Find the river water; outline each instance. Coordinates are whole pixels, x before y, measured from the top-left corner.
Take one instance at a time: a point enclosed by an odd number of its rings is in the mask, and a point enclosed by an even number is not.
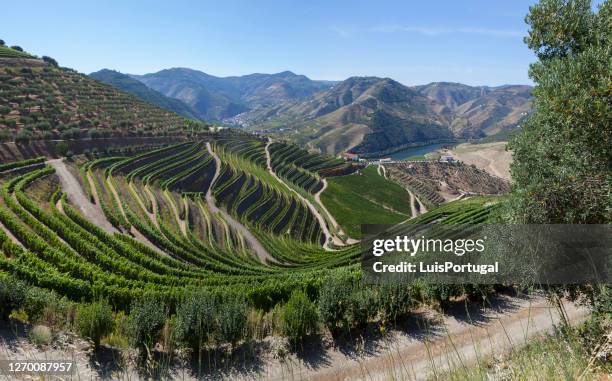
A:
[[[411,157],[418,156],[422,156],[426,154],[437,150],[445,146],[453,146],[453,143],[436,143],[438,144],[423,145],[425,146],[410,147],[393,153],[382,157],[388,157],[394,160],[405,160]]]

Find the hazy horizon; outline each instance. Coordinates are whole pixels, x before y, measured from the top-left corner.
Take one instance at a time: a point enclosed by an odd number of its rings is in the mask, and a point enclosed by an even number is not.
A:
[[[256,72],[234,75],[217,75],[213,73],[203,71],[198,69],[187,67],[169,67],[154,72],[140,73],[127,73],[115,68],[104,68],[83,74],[89,75],[102,70],[112,70],[127,75],[135,75],[139,76],[143,75],[152,74],[165,70],[184,69],[198,71],[208,75],[220,78],[226,78],[237,77],[260,74],[265,75],[270,75],[279,74],[283,72],[291,72],[297,75],[303,75],[312,80],[334,82],[341,82],[349,78],[349,77],[338,79],[331,79],[313,78],[305,74],[294,71],[289,69],[276,72]],[[351,77],[371,77],[390,78],[402,84],[402,85],[410,87],[427,85],[433,83],[455,83],[467,85],[475,87],[496,87],[517,85],[520,86],[533,86],[532,82],[529,79],[529,83],[504,83],[495,85],[481,84],[468,84],[460,82],[444,80],[439,80],[423,83],[405,83],[395,78],[387,76],[359,75]]]

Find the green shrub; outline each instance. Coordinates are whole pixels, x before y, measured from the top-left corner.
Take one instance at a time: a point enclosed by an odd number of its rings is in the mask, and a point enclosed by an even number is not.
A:
[[[215,307],[214,298],[207,292],[188,296],[178,308],[174,328],[175,339],[180,343],[186,344],[195,351],[198,351],[202,346],[212,335],[215,329]]]
[[[75,322],[76,328],[79,334],[92,340],[96,349],[98,348],[102,337],[111,333],[114,325],[111,305],[103,301],[99,301],[89,304],[83,304],[78,307]]]
[[[104,342],[109,345],[116,348],[125,349],[129,348],[129,318],[124,312],[120,311],[115,314],[114,321],[114,327],[112,332],[104,338]]]
[[[128,326],[128,333],[130,341],[133,345],[140,349],[142,354],[154,345],[158,337],[161,330],[164,326],[168,312],[163,302],[154,298],[147,298],[134,302],[131,308]]]
[[[318,323],[318,315],[316,305],[310,301],[304,292],[300,291],[294,291],[288,301],[283,308],[281,315],[281,319],[283,332],[292,342],[301,342],[305,335],[316,330]]]
[[[69,151],[69,147],[68,143],[64,142],[60,142],[55,145],[54,149],[56,153],[57,154],[61,156],[65,156],[68,151]]]
[[[414,306],[416,295],[412,295],[415,289],[413,286],[404,284],[388,284],[380,286],[378,294],[378,300],[380,317],[383,323],[390,322],[394,322],[401,316],[407,313],[410,308]]]
[[[53,304],[57,304],[58,297],[54,292],[36,287],[30,287],[26,292],[24,307],[23,308],[26,313],[30,323],[36,323],[42,318],[48,305]]]
[[[352,282],[348,278],[341,275],[330,275],[323,282],[319,294],[318,307],[322,322],[333,332],[342,326],[346,327],[347,323],[345,319],[350,302],[352,287]]]
[[[9,276],[2,276],[0,279],[0,318],[3,320],[7,320],[12,311],[21,308],[25,300],[27,287],[26,284]]]
[[[472,301],[479,301],[481,302],[487,299],[489,295],[493,294],[495,291],[493,285],[469,284],[464,284],[464,291],[468,298]]]
[[[57,299],[52,303],[48,303],[44,309],[43,314],[40,320],[50,326],[57,328],[66,328],[70,327],[74,324],[77,308],[77,304],[64,297]]]
[[[57,61],[51,57],[47,56],[42,56],[42,60],[47,63],[53,66],[57,67],[59,66]]]
[[[442,305],[446,305],[452,297],[456,297],[460,296],[464,294],[464,289],[462,285],[446,284],[428,284],[423,290],[425,299],[431,302],[438,302]]]
[[[22,129],[17,134],[15,138],[15,142],[19,144],[25,144],[29,143],[33,136],[29,131]]]
[[[218,328],[217,337],[220,342],[224,342],[231,343],[233,348],[244,335],[246,329],[246,325],[248,309],[247,301],[242,297],[238,295],[228,295],[221,300],[220,300],[217,312],[218,324]]]
[[[377,309],[377,301],[374,293],[371,288],[354,288],[351,292],[348,305],[346,309],[345,315],[343,320],[347,323],[347,328],[350,329],[354,327],[363,328],[368,322],[368,321],[376,317]]]
[[[41,121],[36,124],[36,128],[43,131],[48,131],[52,129],[52,128],[51,124],[47,121]]]

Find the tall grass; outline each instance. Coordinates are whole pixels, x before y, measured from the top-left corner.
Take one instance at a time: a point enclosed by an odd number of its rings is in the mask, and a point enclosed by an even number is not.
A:
[[[432,377],[431,380],[463,380],[467,381],[486,380],[535,380],[542,381],[573,380],[600,380],[612,374],[612,367],[609,362],[602,362],[596,358],[602,353],[592,353],[585,346],[576,329],[558,331],[552,334],[531,339],[523,348],[514,351],[505,357],[496,356],[480,359],[478,365],[469,367],[458,367],[453,370]],[[609,336],[607,340],[609,345]]]

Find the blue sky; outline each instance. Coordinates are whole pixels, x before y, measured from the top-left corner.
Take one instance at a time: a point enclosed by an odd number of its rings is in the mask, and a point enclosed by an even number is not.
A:
[[[452,81],[475,85],[528,84],[527,69],[534,56],[521,41],[527,30],[524,18],[532,1],[356,1],[325,0],[291,1],[254,0],[250,1],[98,1],[61,1],[13,1],[4,3],[0,37],[10,45],[17,44],[33,54],[53,56],[63,65],[87,73],[106,67],[129,73],[142,74],[172,67],[188,67],[219,76],[239,75],[257,72],[269,73],[288,70],[317,79],[341,80],[354,75],[370,75],[393,78],[407,85],[423,84],[434,81]]]

